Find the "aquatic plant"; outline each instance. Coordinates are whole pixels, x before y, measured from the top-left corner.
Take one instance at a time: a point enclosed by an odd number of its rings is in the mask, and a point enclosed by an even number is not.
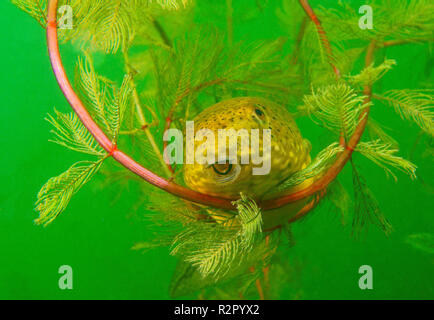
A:
[[[390,106],[406,121],[414,123],[428,136],[433,137],[433,91],[429,89],[398,89],[382,92],[374,86],[397,63],[389,58],[379,62],[375,55],[388,47],[433,41],[434,5],[429,1],[370,1],[376,13],[374,30],[361,30],[357,23],[359,18],[347,4],[340,9],[311,8],[308,1],[283,1],[277,16],[289,34],[273,41],[238,43],[234,41],[232,29],[232,0],[217,4],[219,12],[226,12],[226,28],[197,26],[193,21],[195,14],[207,14],[200,1],[117,0],[103,1],[11,0],[35,18],[46,31],[51,62],[58,82],[75,113],[65,114],[56,110],[46,118],[53,126],[53,142],[94,158],[73,164],[66,172],[48,180],[39,193],[35,209],[40,213],[35,223],[47,225],[65,210],[73,195],[104,166],[106,176],[115,178],[114,164],[107,161],[111,158],[151,184],[140,183],[143,193],[140,200],[159,229],[153,241],[135,244],[135,250],[170,245],[172,254],[181,257],[170,290],[173,296],[185,295],[203,289],[207,298],[230,293],[240,297],[248,296],[254,286],[260,298],[271,297],[270,277],[279,275],[278,256],[287,235],[291,241],[289,225],[303,217],[325,200],[347,213],[350,202],[354,202],[353,229],[356,236],[369,223],[376,223],[387,235],[392,229],[352,157],[355,151],[381,167],[396,179],[395,168],[415,178],[416,165],[398,155],[398,144],[382,128],[382,119],[372,120],[370,109],[382,105]],[[310,164],[280,182],[262,197],[241,195],[232,199],[209,195],[187,188],[182,178],[182,165],[167,165],[163,156],[163,133],[170,128],[184,128],[185,122],[218,101],[241,96],[259,96],[284,106],[297,117],[307,117],[331,133],[331,142],[319,151]],[[70,84],[59,53],[58,40],[81,47],[82,51],[77,63],[74,87]],[[94,62],[94,56],[101,53],[113,61],[121,61],[124,70],[116,82],[100,72]],[[352,168],[354,197],[350,197],[336,177],[349,161]],[[69,7],[74,16],[72,29],[62,27]],[[371,137],[362,134],[370,128]],[[263,4],[258,1],[258,15]],[[57,16],[61,6],[63,15]],[[278,219],[271,212],[279,212]]]

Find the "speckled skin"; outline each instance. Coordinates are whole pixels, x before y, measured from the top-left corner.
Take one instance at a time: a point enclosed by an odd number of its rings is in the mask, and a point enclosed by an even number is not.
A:
[[[310,163],[310,143],[303,139],[293,118],[283,107],[262,98],[252,97],[243,97],[222,101],[208,108],[199,114],[194,120],[194,127],[195,135],[198,130],[205,128],[212,130],[216,138],[215,144],[217,151],[218,129],[247,129],[250,139],[250,129],[260,129],[260,152],[262,156],[262,129],[271,129],[271,169],[268,175],[252,175],[252,168],[262,166],[253,164],[240,164],[241,154],[240,140],[238,140],[238,167],[232,169],[224,178],[229,181],[222,181],[221,176],[207,164],[185,164],[183,171],[185,184],[192,189],[207,194],[228,198],[237,198],[241,192],[257,199],[261,197],[270,189],[295,172],[304,168]],[[195,151],[202,142],[195,142]]]

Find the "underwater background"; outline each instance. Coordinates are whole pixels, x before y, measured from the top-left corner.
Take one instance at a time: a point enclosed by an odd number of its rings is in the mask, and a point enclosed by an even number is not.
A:
[[[159,248],[143,253],[130,249],[134,244],[148,238],[149,234],[146,211],[133,205],[139,188],[130,183],[126,192],[102,183],[103,176],[88,184],[73,198],[66,211],[47,227],[36,226],[33,221],[37,216],[34,207],[37,192],[47,179],[63,171],[80,158],[78,154],[49,142],[51,125],[43,118],[55,107],[62,111],[69,111],[69,107],[55,80],[48,58],[44,31],[34,20],[7,1],[3,0],[0,4],[1,62],[1,132],[0,255],[0,299],[169,299],[168,289],[176,261],[167,248]],[[407,240],[413,234],[434,234],[433,180],[434,174],[432,156],[425,152],[425,138],[420,138],[418,127],[402,121],[391,109],[375,110],[376,117],[386,124],[390,134],[400,143],[400,154],[419,166],[415,174],[422,179],[412,180],[399,172],[397,183],[380,168],[356,154],[360,169],[375,195],[385,215],[393,226],[393,231],[388,237],[373,225],[361,239],[351,238],[351,225],[342,226],[339,215],[328,206],[319,206],[304,219],[294,224],[292,230],[295,243],[286,256],[292,273],[280,294],[279,299],[434,299],[434,250],[428,239],[421,246]],[[432,48],[425,44],[394,47],[387,50],[387,58],[397,60],[397,66],[387,74],[381,84],[385,90],[395,88],[418,88],[423,83],[433,83],[433,63]],[[255,1],[234,1],[234,40],[274,39],[283,35],[282,26],[275,17],[281,2],[269,0],[260,15],[255,13]],[[60,290],[58,268],[63,265],[70,265],[74,273],[73,290]],[[357,284],[361,275],[357,272],[362,265],[371,265],[373,270],[373,290],[361,290]],[[60,48],[68,74],[73,74],[78,49],[68,44]],[[312,143],[314,153],[316,142],[322,142],[320,130],[303,131],[303,121],[297,121],[304,136]],[[335,5],[336,1],[312,1],[313,8],[320,3],[325,7]],[[348,1],[356,12],[364,1]],[[350,177],[340,181],[351,181],[349,168],[345,168],[340,175]],[[97,60],[100,68],[122,68],[107,64]],[[225,13],[216,14],[217,18],[225,24]],[[236,17],[241,12],[248,17],[238,21]],[[197,23],[206,22],[207,18],[197,16]],[[202,1],[202,6],[211,5],[212,1]]]

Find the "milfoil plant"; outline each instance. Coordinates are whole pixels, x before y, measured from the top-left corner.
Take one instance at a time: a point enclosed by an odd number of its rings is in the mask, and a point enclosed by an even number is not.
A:
[[[248,42],[234,40],[233,21],[260,14],[269,3],[251,0],[249,13],[235,15],[231,1],[183,0],[11,0],[14,4],[31,15],[46,30],[51,62],[60,86],[75,112],[65,113],[55,110],[46,119],[53,127],[52,141],[84,155],[83,159],[59,175],[49,179],[38,194],[36,208],[39,215],[35,224],[48,225],[66,209],[73,196],[98,173],[113,182],[136,180],[141,191],[135,205],[136,211],[143,207],[153,223],[153,240],[135,244],[134,249],[143,250],[166,245],[179,260],[170,288],[172,297],[198,294],[203,298],[271,298],[275,296],[277,283],[287,276],[286,248],[293,244],[290,225],[312,211],[319,203],[328,202],[345,217],[352,207],[353,236],[358,236],[369,223],[377,224],[387,235],[392,229],[352,156],[355,152],[361,154],[396,179],[395,170],[403,171],[412,179],[416,178],[416,165],[400,156],[398,142],[383,129],[384,118],[372,119],[376,108],[392,108],[407,122],[417,126],[431,140],[434,134],[432,84],[419,89],[409,88],[382,91],[380,84],[387,71],[398,67],[397,61],[385,58],[385,51],[388,47],[432,43],[434,26],[434,4],[431,0],[410,1],[368,0],[375,13],[375,28],[361,30],[358,24],[360,15],[344,3],[333,9],[318,7],[313,10],[307,1],[284,0],[275,14],[286,33],[278,39]],[[285,106],[295,117],[308,119],[328,133],[329,144],[316,147],[317,152],[310,164],[281,183],[261,200],[241,194],[235,199],[225,199],[198,193],[185,187],[182,177],[182,165],[168,166],[163,157],[163,132],[170,128],[184,129],[185,123],[207,107],[219,101],[236,96],[260,96]],[[284,223],[264,229],[263,221],[269,210],[283,207],[301,199],[307,200],[302,209]],[[63,68],[58,48],[59,41],[80,49],[71,86]],[[346,164],[352,168],[352,196],[336,178]],[[95,61],[102,56],[120,68],[116,72],[105,73]],[[195,22],[198,16],[206,18],[209,24]],[[306,188],[299,187],[309,179],[315,181]],[[71,23],[64,29],[62,23]]]

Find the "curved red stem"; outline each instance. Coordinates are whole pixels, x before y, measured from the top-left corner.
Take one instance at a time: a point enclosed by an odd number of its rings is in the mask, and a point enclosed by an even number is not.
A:
[[[308,16],[315,25],[321,41],[326,51],[329,62],[337,78],[341,77],[340,76],[340,73],[337,67],[335,66],[334,61],[333,54],[329,40],[323,27],[322,26],[320,21],[309,4],[307,0],[299,0],[299,2],[302,7]]]
[[[47,41],[50,58],[53,70],[60,87],[71,106],[82,122],[96,140],[115,160],[134,173],[153,185],[163,190],[186,200],[209,206],[226,209],[235,209],[230,199],[219,198],[197,192],[179,185],[160,177],[154,173],[140,165],[116,147],[94,121],[87,111],[81,100],[74,91],[69,81],[63,66],[59,50],[57,32],[57,10],[58,0],[49,0],[47,27]],[[365,128],[369,111],[367,107],[362,114],[363,117],[359,123],[353,135],[348,142],[347,147],[342,153],[326,174],[307,188],[294,193],[267,200],[258,204],[263,210],[274,209],[310,196],[324,189],[339,173],[349,159]],[[308,15],[317,26],[322,26],[306,0],[300,0],[300,3],[303,7]],[[300,217],[307,213],[310,209],[308,205],[306,210],[302,210],[302,214],[298,215]],[[328,42],[324,31],[321,27],[322,32],[324,41]],[[370,95],[370,88],[365,88],[365,94]],[[374,43],[370,54],[371,58],[376,43]],[[335,74],[339,77],[339,71],[334,67]],[[328,49],[331,54],[330,46],[328,44]]]
[[[99,144],[118,162],[131,171],[144,179],[148,182],[172,194],[187,200],[202,204],[213,206],[226,209],[234,209],[231,200],[213,197],[186,188],[160,177],[154,173],[140,165],[116,147],[95,122],[87,111],[82,102],[75,92],[70,83],[63,66],[59,50],[57,32],[57,8],[58,0],[50,0],[48,12],[47,37],[48,49],[53,70],[59,85],[66,98],[77,115],[85,126],[94,137]]]

